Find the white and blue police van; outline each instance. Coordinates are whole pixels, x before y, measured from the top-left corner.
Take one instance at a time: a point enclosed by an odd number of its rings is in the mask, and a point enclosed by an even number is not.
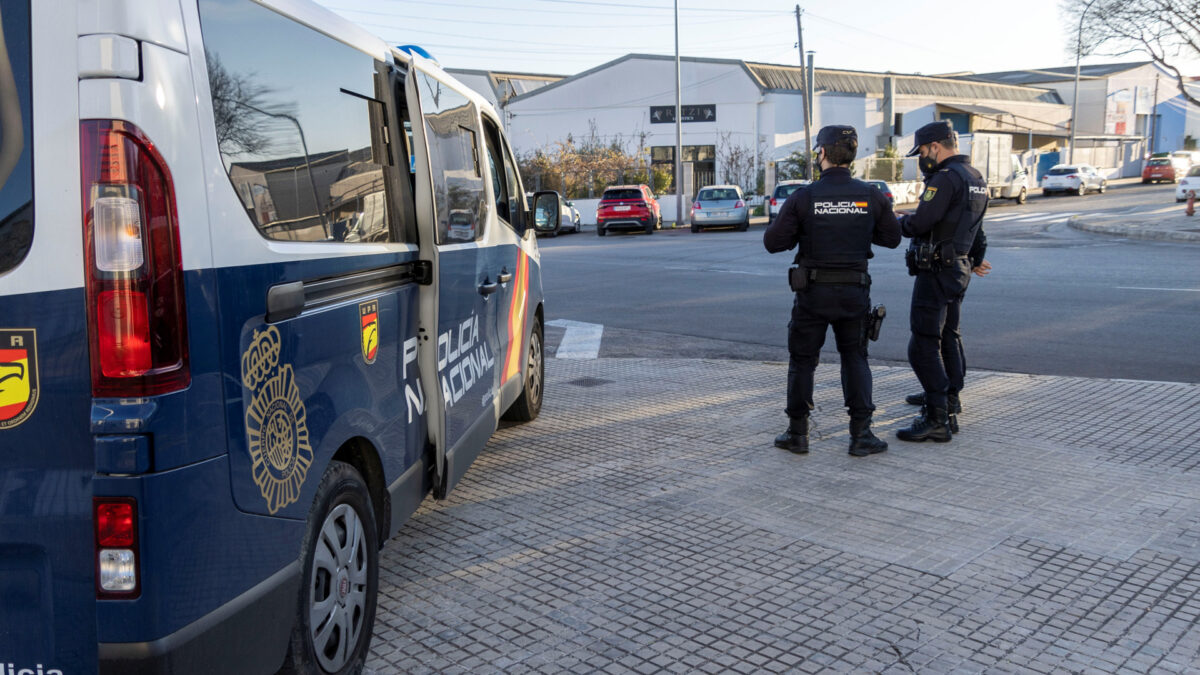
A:
[[[442,498],[456,485],[503,418],[526,421],[538,416],[543,397],[543,294],[533,212],[557,219],[557,197],[539,192],[529,204],[496,111],[427,57],[394,48],[318,6],[297,0],[0,0],[0,674],[357,672],[367,657],[375,615],[380,549],[430,493]]]

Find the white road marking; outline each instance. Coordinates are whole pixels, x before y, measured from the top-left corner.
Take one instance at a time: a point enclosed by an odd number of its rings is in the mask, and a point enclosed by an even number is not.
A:
[[[1047,221],[1059,222],[1059,220],[1064,221],[1070,217],[1075,215],[1079,215],[1078,212],[1069,212],[1065,213],[1058,213],[1045,215],[1041,215],[1022,218],[1010,221],[1014,223],[1029,223]]]
[[[999,222],[1021,218],[1025,218],[1037,216],[1049,215],[1051,212],[1037,212],[1033,213],[1022,213],[985,218],[985,222]]]
[[[556,358],[567,359],[597,359],[603,331],[603,325],[563,319],[557,319],[547,322],[546,326],[561,327],[566,329],[555,355]]]
[[[1135,290],[1158,291],[1190,292],[1200,292],[1200,289],[1194,288],[1172,288],[1150,287],[1114,287],[1121,290]]]

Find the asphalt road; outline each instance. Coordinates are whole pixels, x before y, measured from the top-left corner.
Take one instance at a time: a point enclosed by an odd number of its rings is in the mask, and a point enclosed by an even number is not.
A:
[[[992,274],[972,281],[963,310],[963,329],[969,368],[1026,373],[1200,383],[1200,246],[1131,240],[1070,230],[1065,221],[1072,213],[1118,222],[1123,215],[1175,208],[1172,185],[1114,185],[1103,195],[1043,197],[1035,194],[1025,205],[994,201],[985,220]],[[786,325],[792,299],[785,280],[792,253],[768,255],[761,244],[765,221],[745,232],[666,230],[653,234],[613,234],[599,239],[592,230],[541,241],[548,318],[602,324],[605,332],[599,356],[689,356],[775,360],[786,360]],[[871,346],[871,359],[883,363],[906,363],[911,282],[903,263],[904,242],[897,250],[877,249],[871,264],[873,301],[889,308],[880,340]],[[837,360],[831,336],[823,351]],[[549,332],[548,343],[554,345],[555,331]]]

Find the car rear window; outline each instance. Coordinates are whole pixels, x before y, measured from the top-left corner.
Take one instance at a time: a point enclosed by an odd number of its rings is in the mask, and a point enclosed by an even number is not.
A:
[[[697,197],[697,201],[715,201],[736,200],[740,198],[734,189],[702,189]]]
[[[1193,177],[1200,176],[1200,165],[1191,167],[1187,175],[1187,177]]]
[[[785,198],[789,196],[804,185],[798,184],[790,184],[788,185],[780,185],[775,189],[774,198]]]
[[[5,2],[3,16],[4,55],[0,65],[0,275],[14,268],[27,256],[33,237],[33,193],[31,91],[31,60],[29,2]]]
[[[638,189],[618,189],[614,190],[607,190],[603,195],[602,200],[635,200],[644,198],[642,194]]]
[[[1156,166],[1170,165],[1171,164],[1170,160],[1164,159],[1149,159],[1149,165]]]
[[[1058,167],[1050,169],[1047,175],[1056,176],[1073,174],[1079,172],[1078,167]]]

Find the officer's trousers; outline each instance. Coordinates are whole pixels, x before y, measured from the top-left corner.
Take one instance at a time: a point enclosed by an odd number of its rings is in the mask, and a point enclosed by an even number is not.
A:
[[[792,418],[805,417],[813,408],[814,373],[828,328],[832,325],[841,363],[841,376],[844,402],[852,418],[864,419],[870,416],[875,408],[872,402],[872,380],[867,358],[865,322],[870,306],[869,287],[847,284],[813,284],[796,294],[788,333],[789,363],[786,413]]]
[[[970,264],[965,257],[956,259],[952,265],[937,272],[927,271],[918,272],[914,282],[910,314],[911,335],[908,351],[909,361],[925,392],[927,404],[931,407],[945,409],[947,405],[947,393],[960,391],[964,381],[965,362],[959,329],[961,305],[970,277]]]

